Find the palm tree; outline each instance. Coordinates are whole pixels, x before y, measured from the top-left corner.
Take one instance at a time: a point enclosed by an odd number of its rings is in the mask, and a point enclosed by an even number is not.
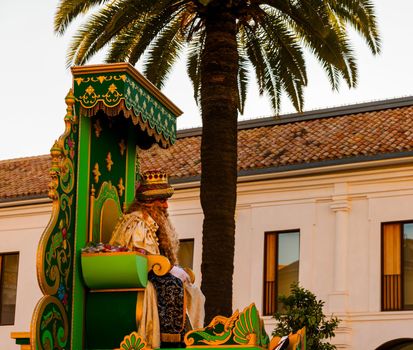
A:
[[[349,28],[353,28],[365,41],[373,54],[379,53],[379,38],[372,0],[60,0],[55,18],[55,31],[62,34],[73,20],[81,14],[89,14],[74,36],[68,52],[68,65],[81,65],[109,43],[107,62],[129,61],[133,65],[145,54],[144,75],[161,89],[173,64],[183,51],[187,50],[187,72],[193,84],[195,98],[202,112],[203,131],[201,149],[202,170],[201,181],[201,204],[204,212],[202,270],[202,289],[206,297],[206,322],[216,314],[230,315],[232,311],[232,282],[234,249],[237,170],[237,114],[243,111],[250,71],[254,72],[261,95],[266,93],[276,114],[279,110],[281,93],[285,92],[297,110],[301,112],[303,104],[303,88],[307,83],[304,49],[313,54],[325,70],[333,89],[337,89],[342,78],[349,87],[355,87],[357,80],[357,69],[354,55],[348,36]]]

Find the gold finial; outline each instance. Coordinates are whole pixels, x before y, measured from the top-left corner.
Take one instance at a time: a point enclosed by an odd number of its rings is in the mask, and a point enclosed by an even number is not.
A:
[[[75,102],[75,97],[72,89],[71,88],[65,98],[65,101],[67,106],[66,110],[67,112],[65,118],[65,120],[70,120],[74,119],[73,110],[73,106]]]

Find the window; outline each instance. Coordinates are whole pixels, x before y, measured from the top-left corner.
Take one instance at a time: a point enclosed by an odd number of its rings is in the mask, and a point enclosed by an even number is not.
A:
[[[298,230],[293,231],[277,232],[269,232],[265,233],[264,262],[264,280],[263,315],[273,315],[279,308],[278,301],[278,296],[283,295],[289,295],[291,284],[298,281],[299,263],[299,246],[300,234]]]
[[[17,280],[19,253],[8,253],[6,254],[0,254],[0,325],[13,325],[15,316],[16,297],[17,285]]]
[[[382,224],[382,311],[409,310],[413,310],[413,222],[386,223]]]
[[[185,267],[189,267],[187,268],[193,269],[193,261],[194,243],[194,239],[182,239],[181,241],[180,239],[180,244],[178,254],[178,259],[180,266]]]

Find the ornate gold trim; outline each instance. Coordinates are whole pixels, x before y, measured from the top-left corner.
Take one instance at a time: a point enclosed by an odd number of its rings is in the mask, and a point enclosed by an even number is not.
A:
[[[98,183],[99,181],[99,177],[100,179],[101,174],[99,170],[99,164],[97,163],[95,163],[94,168],[92,172],[94,175],[94,179],[95,183]]]
[[[49,173],[52,179],[49,185],[49,189],[48,196],[53,200],[51,217],[47,226],[43,232],[39,242],[36,254],[36,271],[39,287],[44,295],[52,295],[56,294],[59,286],[60,279],[56,278],[53,286],[49,286],[44,275],[44,257],[46,253],[45,249],[49,238],[55,226],[56,226],[60,210],[60,199],[57,190],[59,183],[59,177],[64,167],[64,163],[66,156],[64,150],[64,143],[72,131],[72,124],[77,123],[77,119],[73,114],[73,108],[75,101],[72,88],[71,88],[65,98],[66,106],[67,104],[66,115],[64,119],[65,125],[65,131],[54,144],[51,149],[52,165]],[[53,276],[59,276],[56,270],[56,265],[52,269],[55,271],[50,274]]]
[[[29,338],[30,336],[30,332],[12,332],[11,331],[10,336],[12,339]]]
[[[111,64],[100,64],[96,65],[76,66],[72,67],[71,69],[73,76],[83,75],[88,74],[107,73],[112,72],[126,72],[151,93],[174,114],[178,117],[183,113],[175,104],[171,101],[148,80],[136,70],[133,66],[128,63],[115,63]],[[81,79],[79,78],[74,78],[74,80]]]
[[[80,145],[80,141],[83,134],[87,135],[87,139],[89,140],[87,147],[87,161],[88,165],[87,174],[87,178],[85,186],[88,190],[91,182],[90,174],[91,144],[90,140],[92,139],[92,124],[90,118],[88,118],[89,126],[88,124],[85,132],[84,130],[85,126],[80,122],[81,114],[80,109],[78,112],[79,126],[78,138],[79,142],[78,152],[77,171],[76,193],[79,194],[80,180],[79,182],[81,167],[81,160],[83,160],[82,150]],[[76,300],[83,297],[83,308],[85,305],[85,301],[84,288],[80,279],[81,277],[76,275],[76,273],[73,273],[72,280],[72,287],[73,295],[72,293],[71,314],[72,316],[70,337],[71,344],[73,344],[74,337],[75,333],[74,331],[75,319],[73,316],[75,313]],[[80,298],[74,293],[77,287],[77,282],[79,281],[82,289],[83,294]],[[79,232],[79,228],[78,212],[76,209],[75,218],[75,232]],[[73,271],[75,272],[77,269],[77,259],[73,259]],[[85,220],[86,220],[85,224],[86,230],[89,226],[89,221],[90,219],[87,214]],[[75,236],[74,243],[74,252],[78,251],[77,248],[78,243]],[[77,194],[76,201],[76,206],[80,205],[79,204],[79,197]],[[89,207],[90,203],[86,203],[86,212],[89,212]],[[83,242],[82,246],[78,248],[84,248],[84,243]],[[87,241],[87,235],[85,235],[85,241]],[[80,332],[84,334],[83,328]],[[87,116],[83,116],[84,118]]]
[[[226,345],[222,345],[223,348],[258,348],[264,350],[269,350],[266,348],[262,347],[258,345],[236,345],[238,344],[233,345],[229,345],[225,344]],[[211,348],[211,346],[211,345],[200,345],[188,346],[187,344],[186,349],[200,349]],[[221,345],[219,346],[215,346],[217,347],[220,347]],[[214,346],[212,346],[212,347],[216,347]]]
[[[163,342],[175,342],[177,343],[181,341],[181,336],[178,332],[178,334],[170,333],[161,333],[160,335],[162,343]]]
[[[112,152],[108,152],[108,153],[106,157],[107,169],[110,173],[112,167],[114,163],[112,160],[111,153]]]
[[[124,185],[123,184],[123,178],[121,177],[117,186],[118,188],[119,196],[122,196],[125,189]]]
[[[130,334],[125,336],[123,340],[120,344],[120,347],[113,350],[150,350],[150,348],[148,348],[146,343],[144,339],[140,336],[139,336],[137,332],[133,332]]]
[[[68,340],[69,332],[69,325],[67,316],[66,312],[64,308],[60,302],[56,297],[49,295],[44,295],[38,302],[34,310],[31,324],[30,329],[30,343],[34,349],[42,349],[37,342],[41,340],[39,334],[41,327],[37,324],[41,321],[40,317],[48,304],[52,303],[57,306],[59,310],[62,317],[61,321],[63,324],[63,328],[67,334],[59,334],[60,341]]]
[[[91,253],[83,252],[81,253],[83,257],[87,257],[104,256],[110,256],[123,255],[121,256],[128,255],[138,255],[146,257],[148,257],[148,258],[152,255],[147,255],[137,252],[133,251],[130,251],[126,252],[103,252]]]
[[[122,98],[119,103],[114,106],[108,106],[102,101],[97,101],[95,105],[90,108],[86,108],[81,105],[80,107],[81,111],[89,117],[95,116],[99,110],[103,110],[106,115],[110,117],[118,116],[122,111],[126,119],[131,118],[133,125],[139,125],[142,131],[147,133],[150,136],[155,138],[156,142],[161,143],[163,148],[168,148],[172,143],[161,134],[156,131],[156,126],[152,129],[149,123],[149,120],[145,122],[140,115],[134,115],[133,108],[130,110],[126,107],[125,102]]]
[[[92,242],[93,240],[93,226],[94,210],[95,192],[96,191],[93,184],[92,185],[90,196],[89,216],[89,229],[88,242]]]
[[[159,255],[147,255],[148,263],[148,272],[152,269],[154,273],[159,276],[162,276],[169,272],[172,267],[170,262],[169,261],[165,256]]]
[[[144,294],[145,288],[142,288],[142,290],[139,290],[137,294],[136,311],[136,329],[139,329],[139,325],[142,318],[143,312],[143,306]]]

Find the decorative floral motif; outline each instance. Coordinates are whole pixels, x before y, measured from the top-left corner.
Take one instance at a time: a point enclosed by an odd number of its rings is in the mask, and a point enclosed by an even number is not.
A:
[[[123,94],[116,90],[118,90],[118,89],[116,85],[112,83],[109,87],[107,93],[101,96],[106,99],[104,100],[111,104],[117,104],[123,96]]]
[[[102,131],[102,128],[100,124],[100,120],[98,118],[94,124],[95,134],[97,138],[99,138]]]
[[[67,315],[59,300],[57,298],[50,296],[45,296],[39,303],[35,320],[36,343],[33,344],[33,348],[45,350],[59,349],[65,349],[67,345],[69,332]]]
[[[92,85],[90,85],[85,89],[85,93],[81,96],[79,96],[79,100],[83,102],[82,103],[89,105],[90,104],[94,105],[97,101],[101,96],[102,95],[96,94],[95,90]]]
[[[113,164],[114,164],[111,157],[111,152],[108,152],[106,159],[107,167],[107,169],[110,173]]]
[[[108,73],[104,75],[83,77],[75,77],[76,84],[75,85],[76,95],[82,107],[86,109],[93,109],[100,102],[103,108],[118,106],[122,101],[124,104],[121,109],[125,111],[125,117],[130,118],[131,116],[135,125],[138,123],[144,124],[145,130],[149,133],[162,135],[163,143],[170,144],[174,144],[176,137],[176,116],[153,96],[150,92],[131,76],[127,74],[112,73]]]
[[[239,313],[237,309],[234,314],[228,318],[221,316],[215,317],[207,327],[201,329],[188,332],[185,336],[185,344],[188,346],[198,346],[203,345],[218,346],[241,345],[251,345],[263,347],[267,346],[269,342],[269,338],[264,329],[262,320],[260,318],[254,303]]]
[[[92,172],[94,175],[94,179],[95,183],[98,183],[99,181],[99,177],[100,179],[101,174],[99,170],[99,166],[96,162],[94,168]]]
[[[124,339],[121,343],[120,345],[120,349],[116,349],[119,350],[136,350],[147,349],[146,344],[142,337],[141,337],[136,333],[138,332],[133,332],[129,335],[124,337]]]
[[[126,148],[125,140],[123,139],[118,143],[119,147],[121,156],[123,156],[125,152]]]
[[[123,180],[121,177],[117,186],[119,191],[119,196],[122,196],[125,189],[124,185],[123,184]]]
[[[54,350],[67,348],[69,330],[68,315],[71,311],[71,294],[73,275],[73,241],[74,219],[72,214],[75,200],[75,173],[77,137],[77,118],[73,115],[75,99],[71,90],[65,99],[67,106],[67,113],[65,117],[65,131],[51,149],[52,159],[52,166],[50,173],[52,180],[49,186],[49,194],[53,202],[52,216],[39,244],[37,255],[37,272],[41,290],[44,295],[38,304],[33,315],[31,336],[35,343],[31,345],[38,350]]]

